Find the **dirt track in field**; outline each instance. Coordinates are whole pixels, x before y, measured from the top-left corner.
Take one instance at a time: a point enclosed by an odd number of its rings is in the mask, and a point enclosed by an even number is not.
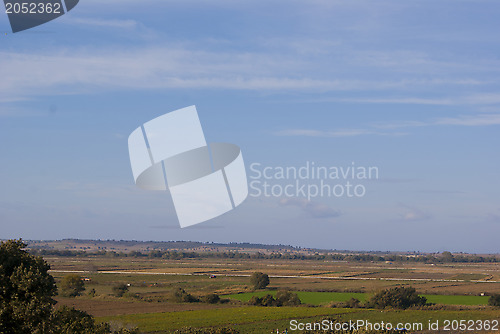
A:
[[[140,302],[118,301],[111,301],[94,299],[72,298],[56,298],[57,302],[58,302],[56,306],[66,306],[75,308],[86,312],[96,317],[148,313],[169,312],[188,311],[192,310],[209,309],[225,307],[235,307],[235,305],[219,305],[215,306],[207,304],[198,303],[188,304],[180,304],[161,302]]]

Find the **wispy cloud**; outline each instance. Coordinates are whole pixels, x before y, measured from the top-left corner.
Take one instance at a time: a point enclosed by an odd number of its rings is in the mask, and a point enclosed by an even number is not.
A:
[[[300,198],[284,198],[279,201],[279,205],[286,206],[294,206],[300,208],[312,218],[332,218],[337,217],[341,215],[340,211],[334,209],[325,204],[311,201],[306,199]]]
[[[368,97],[350,98],[334,98],[324,99],[334,102],[367,103],[368,104],[399,104],[422,105],[440,105],[444,106],[463,105],[495,105],[500,103],[500,94],[491,93],[489,94],[471,94],[463,96],[455,96],[436,98],[406,97],[395,97],[373,98]],[[462,84],[470,85],[473,84],[480,84],[479,82],[473,83],[468,83],[465,80]],[[427,81],[427,84],[437,84],[438,82]],[[455,84],[460,84],[460,80],[459,82],[455,82]]]
[[[77,17],[75,18],[71,18],[71,20],[67,20],[68,23],[74,24],[87,25],[95,27],[117,28],[122,29],[132,29],[136,28],[139,24],[136,20],[121,20],[111,19],[89,18],[83,18]]]
[[[274,132],[275,135],[282,136],[296,136],[319,137],[349,137],[369,135],[393,136],[397,136],[404,135],[404,133],[400,133],[392,132],[394,133],[376,131],[365,129],[342,129],[330,131],[326,131],[307,129],[288,129],[286,130]]]
[[[435,125],[447,125],[470,126],[481,126],[496,125],[500,125],[500,114],[493,114],[487,113],[489,114],[469,115],[463,115],[451,118],[442,118],[438,119],[430,124]]]
[[[337,47],[331,43],[312,40],[303,42],[316,45],[313,54],[301,50],[297,45],[297,40],[292,40],[287,52],[257,43],[251,51],[217,47],[206,41],[198,43],[170,43],[166,48],[152,45],[132,48],[123,46],[106,48],[86,47],[71,50],[63,48],[51,49],[50,53],[42,51],[24,52],[0,52],[2,59],[0,90],[0,101],[8,99],[12,100],[49,94],[99,93],[104,90],[194,88],[272,91],[295,91],[319,93],[361,91],[369,93],[378,92],[378,98],[362,97],[357,98],[337,97],[330,101],[361,103],[386,103],[451,105],[460,103],[485,105],[500,103],[500,94],[475,95],[459,98],[455,97],[435,98],[416,96],[392,98],[393,91],[425,91],[438,86],[460,86],[483,85],[489,83],[472,77],[457,78],[461,73],[441,74],[442,78],[422,78],[413,72],[409,74],[390,62],[382,61],[383,67],[394,66],[394,75],[380,76],[376,65],[361,72],[347,73],[341,68],[365,64],[361,59],[343,59],[331,50]],[[67,23],[119,29],[135,29],[143,26],[138,21],[127,19],[115,20],[75,17]]]
[[[287,129],[273,132],[274,135],[281,136],[294,136],[317,137],[348,137],[372,135],[385,136],[397,136],[408,135],[410,132],[395,132],[396,129],[421,127],[430,126],[441,126],[445,125],[452,126],[485,126],[500,125],[500,113],[482,113],[484,114],[464,115],[459,115],[455,117],[439,118],[427,121],[408,121],[380,122],[368,124],[365,129],[341,129],[328,131],[309,129]]]

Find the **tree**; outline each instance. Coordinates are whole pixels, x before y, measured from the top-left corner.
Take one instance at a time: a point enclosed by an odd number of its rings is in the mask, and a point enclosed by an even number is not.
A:
[[[452,253],[448,251],[443,251],[441,255],[442,261],[446,263],[453,262],[454,262],[454,257]]]
[[[488,302],[488,304],[492,306],[496,306],[499,307],[500,305],[500,294],[492,294],[489,299]]]
[[[419,296],[414,288],[410,287],[397,287],[385,290],[379,292],[372,297],[369,302],[369,305],[378,308],[382,308],[391,307],[395,308],[404,309],[408,308],[412,306],[421,306],[426,304],[427,300],[425,297]]]
[[[0,334],[104,334],[138,334],[138,329],[118,329],[113,331],[108,324],[97,324],[92,316],[82,311],[78,311],[73,308],[62,307],[56,310],[53,306],[57,302],[52,298],[56,295],[57,289],[54,279],[48,272],[50,266],[40,257],[33,256],[24,249],[26,245],[20,240],[11,240],[0,243]]]
[[[123,283],[119,283],[119,284],[113,286],[112,288],[113,294],[117,297],[122,297],[129,289],[127,285]]]
[[[53,332],[63,334],[85,334],[89,333],[100,334],[105,334],[110,332],[108,324],[96,324],[94,318],[85,312],[63,306],[55,311],[52,316]]]
[[[69,274],[71,275],[66,275],[62,280],[60,284],[61,290],[61,295],[67,297],[73,297],[80,296],[81,294],[85,289],[84,282],[81,276],[80,276],[76,274]]]
[[[51,321],[52,327],[50,334],[140,334],[137,328],[128,329],[126,328],[120,328],[116,330],[112,330],[110,325],[107,323],[99,323],[90,315],[85,312],[64,306],[58,309],[53,313]]]
[[[268,275],[261,272],[255,272],[251,275],[250,282],[253,285],[254,289],[264,289],[268,286],[270,282],[269,277]]]
[[[47,319],[49,319],[52,311],[52,307],[55,303],[54,297],[57,290],[54,279],[48,272],[50,267],[42,258],[33,256],[23,249],[27,246],[20,240],[9,240],[0,244],[0,333],[18,334],[43,332],[48,328]]]

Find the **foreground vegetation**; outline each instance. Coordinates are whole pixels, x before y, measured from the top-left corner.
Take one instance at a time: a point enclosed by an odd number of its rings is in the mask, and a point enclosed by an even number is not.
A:
[[[42,264],[42,269],[31,276],[45,277],[49,287],[57,284],[58,296],[50,288],[48,312],[45,316],[38,316],[38,324],[32,328],[1,333],[73,333],[125,333],[129,332],[152,333],[202,334],[267,333],[291,329],[291,321],[316,322],[326,319],[335,322],[357,321],[417,322],[426,324],[430,321],[459,320],[490,320],[500,318],[500,265],[494,262],[457,262],[457,255],[445,254],[432,255],[441,260],[448,258],[447,262],[427,263],[402,259],[398,262],[387,261],[350,260],[332,260],[331,254],[321,259],[322,254],[309,254],[304,258],[292,259],[287,248],[281,257],[274,254],[279,250],[271,247],[266,254],[255,251],[240,255],[233,251],[197,251],[195,256],[180,250],[159,250],[124,252],[120,250],[101,250],[81,253],[73,250],[60,256],[54,249],[42,259],[34,257],[23,250],[23,244],[18,242],[18,251]],[[41,322],[52,323],[51,331],[33,330]],[[9,262],[10,257],[3,257],[1,265]],[[44,250],[39,248],[35,252],[40,255]],[[12,315],[5,313],[3,320]],[[356,254],[340,254],[351,257]],[[8,279],[15,277],[10,273]],[[4,304],[10,302],[4,298]]]
[[[278,329],[282,331],[289,328],[291,319],[306,322],[314,322],[329,317],[340,322],[356,321],[360,319],[364,319],[373,322],[381,321],[395,323],[421,323],[428,324],[429,320],[444,322],[443,320],[498,319],[499,315],[498,311],[492,310],[468,310],[467,312],[446,310],[406,310],[402,311],[386,310],[382,311],[370,309],[335,309],[323,307],[318,308],[298,307],[266,307],[247,306],[224,309],[218,309],[198,311],[186,311],[180,312],[139,314],[99,318],[104,321],[117,321],[121,323],[137,326],[145,333],[169,333],[182,328],[196,328],[227,327],[235,329],[242,333],[255,334],[269,333]]]

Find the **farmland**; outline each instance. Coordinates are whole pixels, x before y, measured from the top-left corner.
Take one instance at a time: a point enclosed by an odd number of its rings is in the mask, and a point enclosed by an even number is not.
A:
[[[57,297],[58,305],[74,306],[95,316],[101,321],[138,327],[143,333],[168,333],[184,327],[204,328],[221,326],[234,328],[243,333],[267,333],[272,330],[288,328],[291,319],[316,320],[327,317],[341,321],[361,319],[399,322],[403,321],[456,320],[500,319],[500,311],[487,305],[489,294],[500,293],[500,263],[423,263],[388,261],[340,261],[301,259],[244,258],[184,257],[176,259],[134,253],[133,257],[104,252],[97,255],[44,256],[51,266],[51,273],[58,282],[66,275],[75,273],[85,278],[86,291],[82,296],[75,298]],[[366,308],[345,308],[340,304],[354,297],[363,303],[376,292],[385,288],[412,286],[431,303],[436,305],[421,309],[399,310],[378,310]],[[269,307],[251,306],[246,303],[253,295],[276,294],[280,289],[297,293],[303,305],[295,307]],[[217,294],[224,302],[213,304],[202,302],[179,302],[172,299],[172,291],[180,287],[198,299],[209,294]],[[249,276],[256,271],[267,273],[270,277],[270,285],[264,290],[254,291],[249,282]],[[129,290],[123,297],[114,296],[113,287],[120,283],[126,284]]]

